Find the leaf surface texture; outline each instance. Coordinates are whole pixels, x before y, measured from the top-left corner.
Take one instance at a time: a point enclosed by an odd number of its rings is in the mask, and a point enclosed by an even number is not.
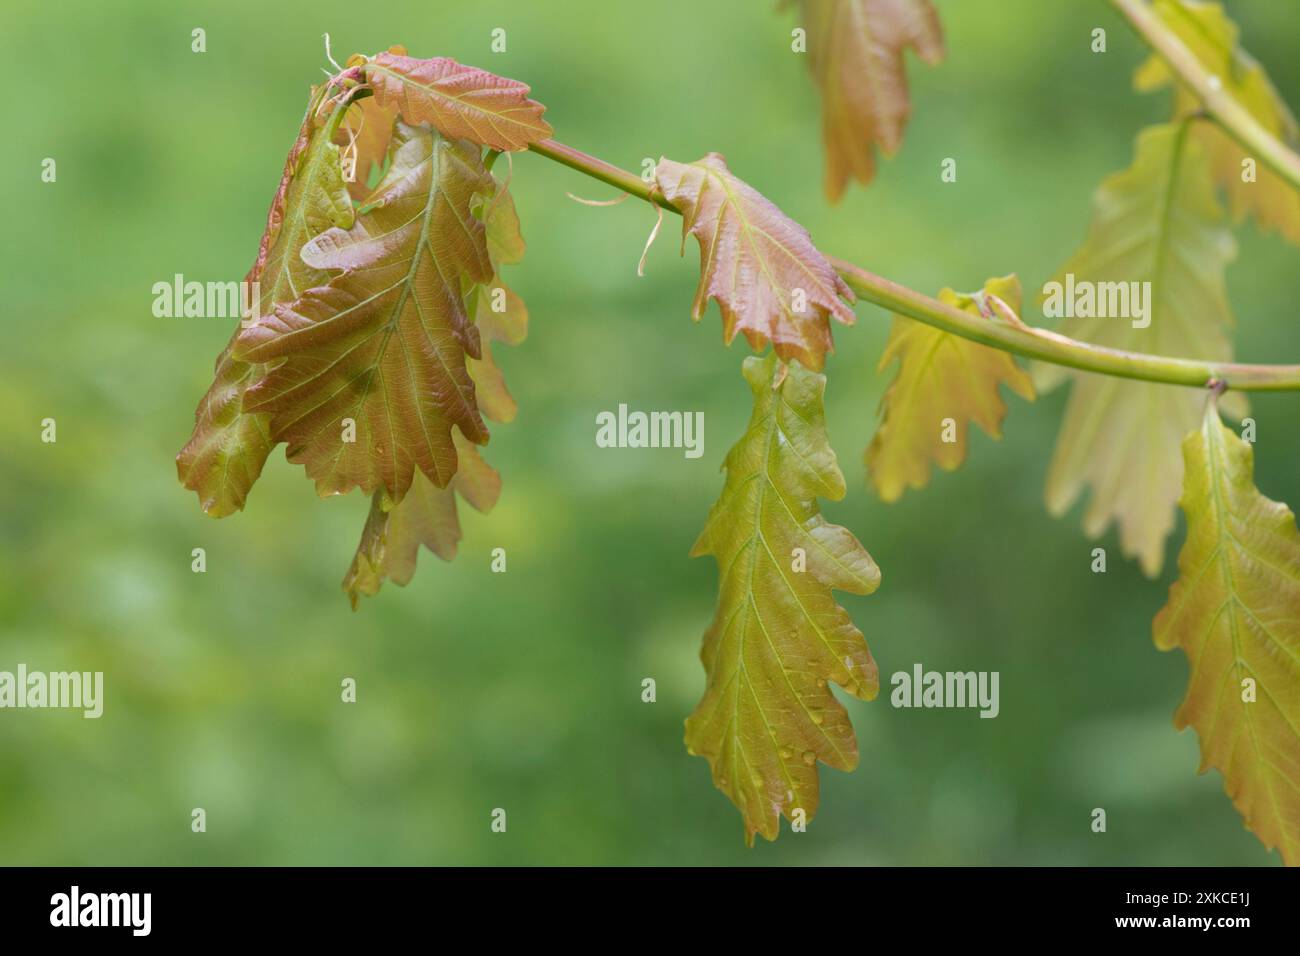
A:
[[[338,147],[330,142],[315,117],[322,93],[316,90],[287,160],[268,217],[254,265],[245,280],[260,283],[258,313],[267,316],[277,305],[292,302],[305,290],[328,281],[331,273],[305,264],[297,253],[306,242],[330,228],[350,228],[353,223],[353,210],[343,178]],[[218,518],[243,509],[246,497],[276,442],[271,433],[268,414],[247,409],[245,402],[247,392],[267,371],[266,364],[238,359],[234,353],[239,328],[217,361],[212,385],[199,404],[193,436],[177,457],[178,476],[185,487],[197,492],[204,511]]]
[[[370,494],[381,487],[394,502],[403,498],[417,469],[438,487],[446,487],[456,469],[457,456],[451,435],[453,426],[476,445],[488,440],[465,360],[480,356],[479,337],[465,308],[465,290],[492,277],[483,223],[471,212],[476,197],[493,189],[476,145],[444,139],[429,130],[398,124],[389,171],[351,230],[330,229],[303,247],[302,258],[311,267],[341,272],[326,285],[314,288],[241,334],[235,353],[246,361],[281,362],[246,395],[245,407],[270,414],[273,437],[287,442],[289,459],[303,464],[321,495],[345,493],[355,486]],[[344,440],[347,422],[355,424],[355,441]]]
[[[384,490],[376,490],[354,559],[342,583],[355,610],[361,595],[374,596],[386,578],[403,587],[412,580],[421,544],[446,562],[454,559],[461,536],[457,495],[483,514],[492,510],[501,492],[501,478],[456,428],[452,435],[457,453],[457,471],[445,488],[439,488],[417,470],[409,492],[394,506]],[[494,183],[494,190],[475,210],[483,222],[493,275],[489,283],[473,288],[468,299],[475,304],[476,323],[483,340],[483,359],[467,358],[467,369],[475,385],[484,416],[499,423],[513,420],[517,410],[498,367],[491,361],[488,340],[518,344],[526,334],[527,312],[522,300],[504,287],[499,278],[499,266],[519,262],[525,247],[512,198],[504,183]],[[493,306],[499,301],[503,307],[500,312]]]
[[[725,457],[726,482],[691,555],[714,555],[720,570],[719,598],[714,621],[706,633],[701,657],[706,671],[705,695],[686,723],[686,743],[690,752],[707,758],[715,783],[740,809],[749,843],[757,832],[770,840],[777,837],[780,816],[802,809],[811,820],[819,801],[817,761],[847,772],[858,762],[855,736],[847,713],[829,689],[832,681],[860,699],[872,699],[878,691],[878,671],[864,638],[832,594],[833,588],[862,595],[876,590],[881,572],[852,533],[823,519],[816,498],[841,499],[846,485],[826,436],[823,413],[824,376],[791,364],[781,380],[776,359],[770,355],[745,359],[743,372],[753,394],[754,411],[746,433]],[[806,568],[797,571],[797,548],[805,554]]]
[[[1192,670],[1187,693],[1174,719],[1178,728],[1194,726],[1201,741],[1202,772],[1212,766],[1223,773],[1226,790],[1247,825],[1268,848],[1279,847],[1287,865],[1300,864],[1300,539],[1291,509],[1262,495],[1253,484],[1253,448],[1221,423],[1213,401],[1208,403],[1200,425],[1184,441],[1185,481],[1181,504],[1188,521],[1188,536],[1178,560],[1179,575],[1154,623],[1154,640],[1162,650],[1182,647]],[[1248,701],[1243,682],[1254,681],[1254,700]]]
[[[373,57],[365,67],[366,76],[379,106],[399,112],[406,123],[428,125],[450,139],[465,139],[502,151],[521,150],[552,135],[552,129],[542,117],[545,107],[528,98],[529,86],[447,58],[420,59],[386,51]]]
[[[732,174],[720,154],[712,153],[689,165],[662,158],[656,169],[656,185],[683,214],[683,253],[687,235],[695,235],[701,251],[700,279],[692,308],[692,319],[701,320],[710,298],[716,300],[722,313],[725,341],[729,344],[739,330],[757,352],[770,341],[780,359],[795,359],[814,371],[822,369],[825,353],[832,349],[830,317],[850,326],[856,317],[845,301],[853,302],[853,293],[813,244],[809,233],[756,190]]]

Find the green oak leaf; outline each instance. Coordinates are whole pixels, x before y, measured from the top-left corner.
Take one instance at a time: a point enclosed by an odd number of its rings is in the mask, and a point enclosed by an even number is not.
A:
[[[514,420],[518,408],[493,357],[490,344],[518,345],[527,335],[528,313],[525,303],[500,277],[501,266],[517,264],[523,259],[525,246],[513,198],[506,184],[498,181],[493,194],[486,197],[479,214],[485,224],[488,252],[494,270],[492,278],[473,291],[474,320],[481,337],[481,358],[469,360],[467,366],[475,385],[484,416],[495,422],[507,423]]]
[[[1154,620],[1154,642],[1163,650],[1182,647],[1192,667],[1188,690],[1174,721],[1180,729],[1193,725],[1201,739],[1201,772],[1213,766],[1224,775],[1226,790],[1247,825],[1268,848],[1279,847],[1287,865],[1300,865],[1300,538],[1291,509],[1262,495],[1254,485],[1252,447],[1222,424],[1214,401],[1208,402],[1200,424],[1184,441],[1185,475],[1181,505],[1188,522],[1187,539],[1178,559],[1179,577],[1170,589],[1168,602]]]
[[[298,254],[305,243],[332,227],[351,228],[354,213],[343,178],[338,147],[330,142],[317,116],[324,90],[314,90],[305,118],[288,157],[270,209],[255,263],[245,281],[259,283],[258,314],[267,315],[278,305],[294,301],[306,289],[328,282],[330,272],[307,265]],[[239,328],[217,360],[213,383],[199,404],[192,437],[176,458],[178,476],[184,486],[197,492],[204,511],[218,518],[241,510],[275,443],[267,414],[248,410],[244,401],[249,388],[268,372],[265,364],[240,360],[234,353]]]
[[[756,833],[775,840],[781,814],[792,820],[799,809],[810,821],[819,804],[818,760],[846,772],[858,764],[856,740],[848,715],[829,689],[832,681],[862,700],[876,697],[879,673],[863,636],[833,597],[832,588],[865,595],[879,587],[880,570],[852,533],[823,519],[816,497],[838,500],[845,495],[845,483],[827,439],[823,413],[824,376],[796,365],[780,366],[772,355],[746,358],[742,371],[753,393],[754,410],[746,433],[725,457],[726,483],[691,554],[715,556],[721,572],[716,617],[705,635],[701,656],[707,677],[704,697],[685,724],[688,750],[709,760],[714,782],[740,808],[749,844]]]

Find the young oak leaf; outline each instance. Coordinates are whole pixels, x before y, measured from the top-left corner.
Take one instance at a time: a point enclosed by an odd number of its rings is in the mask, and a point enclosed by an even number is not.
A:
[[[724,341],[729,344],[739,330],[757,352],[770,341],[781,360],[795,359],[815,372],[823,367],[825,354],[833,348],[829,317],[851,326],[856,318],[844,300],[854,302],[854,295],[813,243],[808,232],[757,191],[731,173],[722,155],[714,153],[687,165],[661,158],[656,169],[656,185],[683,215],[682,254],[687,235],[694,234],[701,248],[700,278],[691,312],[693,320],[701,320],[710,298],[717,301],[723,317]]]
[[[1247,825],[1268,848],[1279,847],[1287,865],[1300,865],[1300,539],[1291,509],[1262,495],[1253,484],[1253,449],[1221,423],[1214,401],[1208,402],[1200,426],[1184,440],[1185,480],[1181,503],[1188,525],[1187,539],[1178,559],[1179,577],[1170,588],[1169,601],[1153,621],[1154,642],[1162,650],[1182,647],[1192,669],[1187,693],[1174,719],[1178,729],[1194,726],[1201,740],[1201,772],[1213,766],[1224,775],[1226,790]]]
[[[888,156],[898,151],[911,110],[904,59],[905,49],[912,48],[926,64],[935,65],[944,57],[943,33],[937,12],[929,0],[800,0],[801,23],[807,32],[809,68],[821,93],[823,108],[823,136],[826,152],[825,192],[832,203],[840,199],[850,179],[867,185],[875,175],[877,146]]]
[[[774,841],[782,814],[793,821],[796,809],[812,819],[819,800],[817,760],[841,770],[853,770],[858,760],[855,736],[847,714],[827,685],[831,680],[859,699],[874,699],[878,690],[878,670],[862,635],[834,599],[832,588],[865,595],[879,587],[880,571],[853,534],[823,519],[816,497],[840,500],[846,487],[826,435],[822,401],[826,377],[791,364],[783,380],[774,378],[778,362],[773,354],[745,359],[742,371],[754,395],[754,411],[745,435],[727,452],[725,486],[691,555],[714,555],[721,570],[716,618],[705,635],[701,656],[706,672],[705,695],[685,725],[688,750],[709,760],[714,782],[742,812],[748,844],[757,832]]]
[[[871,479],[883,500],[890,503],[900,498],[906,488],[922,489],[929,481],[931,462],[951,472],[966,459],[968,423],[975,421],[994,439],[1001,438],[1001,423],[1007,411],[997,388],[1003,383],[1029,402],[1036,397],[1030,375],[1018,366],[1010,355],[896,314],[891,332],[877,370],[882,371],[898,359],[899,371],[880,402],[882,420],[864,457]],[[1017,276],[988,279],[982,293],[960,294],[945,288],[938,294],[941,301],[974,314],[989,315],[990,307],[981,307],[987,296],[996,296],[1018,313],[1022,291]],[[953,424],[953,440],[946,440],[943,423],[950,418]]]
[[[455,430],[452,437],[459,457],[459,467],[446,488],[438,488],[421,473],[416,474],[410,490],[397,505],[385,502],[383,492],[376,492],[352,564],[341,583],[355,611],[360,596],[375,596],[386,577],[400,586],[408,585],[416,569],[419,548],[422,544],[443,560],[450,561],[455,557],[461,534],[456,498],[458,494],[477,510],[486,514],[494,507],[501,491],[501,476],[480,457],[477,447]]]
[[[500,495],[501,477],[480,456],[476,447],[456,429],[451,433],[458,455],[458,469],[446,488],[438,488],[418,470],[406,495],[395,507],[383,489],[376,490],[358,549],[342,584],[355,611],[360,595],[374,596],[386,577],[403,586],[413,577],[421,543],[445,561],[454,559],[461,535],[456,502],[457,493],[483,514],[491,510]],[[497,277],[500,265],[520,262],[525,249],[514,204],[504,183],[492,180],[492,194],[483,197],[474,212],[484,223],[487,247],[494,272],[492,282],[472,288],[470,296],[482,342],[482,359],[467,358],[467,370],[475,382],[477,397],[485,417],[498,422],[512,421],[517,409],[488,350],[488,340],[518,344],[526,335],[527,313],[522,300],[503,286]]]
[[[481,215],[485,223],[488,251],[495,272],[490,282],[480,286],[474,292],[475,322],[481,337],[481,358],[468,360],[468,370],[475,383],[478,400],[486,417],[495,422],[513,422],[517,407],[492,356],[490,343],[497,342],[514,346],[523,341],[527,334],[528,312],[523,300],[500,280],[501,265],[518,263],[523,257],[525,246],[513,200],[505,184],[497,183],[495,193],[486,199]]]
[[[1188,0],[1155,0],[1153,10],[1162,20],[1263,127],[1292,148],[1300,148],[1300,127],[1259,63],[1238,46],[1239,30],[1219,3],[1205,3]],[[1239,221],[1252,214],[1263,231],[1277,229],[1288,241],[1300,245],[1300,194],[1279,175],[1247,154],[1244,149],[1215,123],[1199,122],[1192,132],[1208,153],[1215,180],[1226,190],[1234,220]],[[1135,86],[1144,92],[1172,85],[1175,89],[1175,114],[1181,118],[1198,112],[1202,106],[1196,97],[1176,81],[1162,58],[1153,55],[1136,71]],[[1255,174],[1252,180],[1243,176],[1247,159]]]
[[[495,422],[506,423],[513,421],[517,413],[517,406],[505,383],[504,378],[492,355],[490,342],[499,342],[509,345],[518,344],[526,335],[528,313],[523,300],[495,277],[491,284],[478,287],[476,291],[476,323],[481,339],[481,358],[470,358],[467,363],[468,371],[475,384],[477,397],[484,416]],[[502,311],[496,311],[499,303]]]
[[[1066,335],[1103,347],[1216,361],[1230,361],[1232,351],[1227,333],[1233,321],[1225,290],[1225,266],[1235,257],[1236,246],[1215,193],[1205,151],[1182,122],[1145,129],[1139,136],[1133,166],[1104,180],[1094,197],[1092,218],[1085,243],[1063,268],[1046,305],[1073,309],[1060,328]],[[1039,387],[1052,388],[1069,376],[1074,382],[1048,475],[1045,499],[1050,512],[1058,516],[1068,510],[1087,484],[1093,491],[1084,519],[1085,533],[1096,538],[1116,520],[1123,554],[1137,558],[1148,577],[1159,574],[1182,480],[1181,439],[1199,420],[1201,396],[1194,390],[1091,374],[1039,368]],[[1135,304],[1145,297],[1146,316],[1139,316]]]
[[[542,117],[545,107],[528,98],[529,86],[447,58],[418,59],[389,51],[371,57],[362,69],[380,107],[398,111],[408,125],[429,125],[449,139],[466,139],[501,151],[517,151],[550,137],[554,131]]]
[[[486,198],[480,215],[485,224],[486,239],[491,259],[495,267],[518,264],[522,259],[526,250],[517,210],[507,184],[495,179],[492,194]]]
[[[305,264],[297,253],[307,241],[332,227],[351,228],[354,212],[344,183],[338,149],[318,126],[316,114],[324,89],[314,89],[307,113],[287,159],[268,216],[255,263],[246,278],[250,289],[259,288],[257,315],[266,315],[278,304],[293,301],[303,290],[328,281],[330,273]],[[217,360],[213,384],[198,405],[193,436],[176,458],[178,476],[184,486],[197,492],[204,511],[218,518],[241,510],[274,445],[268,415],[245,408],[245,394],[267,371],[266,365],[242,360],[233,355],[239,329]]]
[[[465,360],[480,355],[478,334],[467,314],[461,285],[487,282],[492,274],[482,222],[470,212],[475,195],[491,187],[478,147],[466,141],[448,141],[427,129],[400,124],[395,132],[390,169],[351,230],[331,229],[304,245],[301,256],[310,267],[343,272],[241,333],[235,355],[245,361],[280,362],[245,395],[246,408],[270,414],[273,438],[287,442],[289,460],[304,464],[322,496],[344,493],[357,486],[369,495],[381,487],[394,502],[402,500],[418,467],[437,487],[446,487],[456,469],[457,456],[451,435],[454,425],[474,444],[488,439]]]

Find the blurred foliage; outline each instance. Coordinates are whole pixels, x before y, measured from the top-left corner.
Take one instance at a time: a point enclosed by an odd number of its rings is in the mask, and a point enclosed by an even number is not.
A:
[[[1130,90],[1143,49],[1101,0],[940,2],[950,54],[940,67],[910,66],[915,113],[900,154],[835,209],[823,202],[817,95],[790,42],[791,16],[754,2],[543,2],[355,3],[8,2],[0,47],[21,92],[9,98],[4,170],[11,220],[3,267],[5,343],[0,378],[0,668],[104,670],[107,705],[98,722],[67,711],[0,711],[0,864],[338,864],[521,863],[1265,864],[1275,862],[1243,827],[1214,774],[1197,777],[1195,737],[1171,728],[1188,672],[1183,656],[1156,652],[1149,631],[1174,570],[1149,583],[1106,536],[1110,572],[1095,576],[1076,510],[1059,522],[1044,514],[1043,482],[1065,395],[1012,406],[1001,444],[976,433],[967,465],[887,508],[868,490],[861,464],[885,379],[874,372],[890,317],[864,305],[828,363],[827,422],[851,491],[826,514],[858,535],[884,571],[877,594],[844,599],[883,670],[880,699],[848,702],[863,758],[854,774],[823,771],[822,810],[807,832],[747,851],[738,814],[682,745],[682,722],[704,687],[697,651],[715,606],[716,566],[686,556],[722,483],[716,468],[750,414],[740,344],[721,349],[716,309],[697,327],[688,319],[697,259],[665,235],[638,280],[635,264],[654,215],[640,203],[588,209],[564,193],[606,199],[612,191],[530,154],[513,158],[513,184],[530,252],[505,278],[527,299],[533,318],[529,341],[498,356],[521,408],[516,422],[495,429],[489,454],[506,485],[494,514],[466,513],[463,551],[452,565],[425,554],[411,587],[386,589],[354,614],[339,587],[367,509],[359,495],[323,502],[277,451],[243,514],[214,522],[176,482],[174,464],[229,322],[152,317],[150,286],[179,272],[197,281],[240,279],[253,259],[268,203],[331,31],[336,59],[402,42],[417,56],[448,55],[531,83],[560,139],[631,169],[663,154],[688,161],[711,149],[809,229],[820,247],[931,293],[1015,270],[1031,296],[1079,243],[1096,183],[1129,163],[1137,130],[1168,115],[1168,101]],[[1242,359],[1294,360],[1295,249],[1246,227],[1229,277]],[[1001,716],[890,708],[886,677],[919,661],[928,668],[1001,671]],[[618,406],[705,411],[705,455],[596,448],[595,414]],[[1300,428],[1300,398],[1278,394],[1256,398],[1258,486],[1269,497],[1300,504],[1300,468],[1290,439]],[[1300,103],[1300,63],[1288,4],[1230,2],[1248,47],[1292,103]],[[1109,29],[1109,53],[1089,52],[1093,27]],[[508,809],[508,834],[489,832],[491,808]],[[507,548],[509,572],[489,574],[489,552]],[[939,162],[958,158],[958,183],[940,184]],[[357,678],[359,703],[340,703],[342,677]],[[190,833],[190,808],[207,809],[208,833]],[[38,440],[43,417],[58,419],[58,444]],[[490,30],[508,29],[508,53],[489,52]],[[1105,806],[1110,832],[1092,834],[1089,812]],[[658,679],[658,703],[640,702],[642,677]],[[57,158],[58,183],[40,183],[40,161]],[[207,574],[190,572],[191,548],[207,549]],[[208,52],[190,52],[190,29],[202,26]]]

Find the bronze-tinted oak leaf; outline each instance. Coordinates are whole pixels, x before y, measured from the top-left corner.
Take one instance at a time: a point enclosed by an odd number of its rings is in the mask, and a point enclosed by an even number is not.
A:
[[[330,273],[304,263],[298,252],[307,241],[333,227],[348,228],[353,224],[353,211],[343,178],[338,149],[320,129],[317,113],[323,90],[314,90],[304,121],[287,158],[268,216],[256,259],[245,281],[257,292],[259,314],[265,315],[282,303],[293,301],[302,291],[328,281]],[[217,360],[213,383],[199,404],[192,437],[176,458],[178,476],[184,486],[197,492],[204,511],[218,518],[241,510],[275,443],[271,435],[268,415],[245,407],[246,391],[268,372],[265,365],[238,359],[233,353],[239,329]]]
[[[1032,380],[1010,354],[897,315],[877,371],[882,371],[897,359],[898,373],[881,400],[881,422],[865,456],[870,477],[883,501],[896,501],[907,488],[921,489],[929,482],[931,463],[947,471],[955,470],[967,457],[969,423],[976,423],[993,438],[999,438],[1006,407],[998,390],[1001,383],[1031,402],[1035,396]],[[999,313],[988,301],[994,295],[1018,313],[1021,299],[1020,281],[1014,275],[989,279],[981,293],[961,294],[943,288],[938,299],[970,313],[991,318]]]
[[[371,58],[363,69],[379,106],[396,110],[407,124],[430,126],[447,138],[464,139],[499,150],[510,151],[526,149],[529,144],[549,138],[553,131],[542,117],[545,107],[528,98],[529,86],[447,58],[420,59],[385,51]]]
[[[723,317],[724,340],[729,344],[739,330],[755,350],[762,350],[770,340],[779,358],[796,360],[815,372],[823,367],[825,354],[833,349],[830,317],[851,326],[855,313],[844,303],[854,301],[852,292],[813,243],[808,232],[755,189],[732,174],[721,154],[712,153],[689,165],[662,158],[656,169],[656,185],[683,215],[682,252],[688,235],[695,235],[701,249],[700,278],[691,313],[696,322],[701,319],[711,298],[718,303]]]
[[[386,578],[401,586],[407,585],[414,575],[421,544],[446,562],[455,558],[461,534],[456,498],[457,493],[477,510],[485,514],[493,508],[500,494],[501,482],[499,474],[484,461],[475,445],[466,440],[457,430],[453,435],[459,458],[459,468],[446,488],[439,488],[418,472],[407,495],[396,505],[387,502],[381,490],[372,495],[370,511],[352,563],[341,584],[355,610],[361,595],[374,596]]]
[[[1248,826],[1268,848],[1278,847],[1287,865],[1300,865],[1300,538],[1291,509],[1262,495],[1254,485],[1252,447],[1223,425],[1212,401],[1207,404],[1201,423],[1184,441],[1184,485],[1181,502],[1188,524],[1187,539],[1178,559],[1179,575],[1153,625],[1155,643],[1164,651],[1180,646],[1187,654],[1191,672],[1188,690],[1174,720],[1179,729],[1194,726],[1200,739],[1202,772],[1213,766],[1223,774],[1227,793]]]
[[[776,357],[746,358],[742,369],[753,394],[753,414],[745,434],[725,457],[726,482],[691,555],[714,555],[721,570],[716,618],[706,633],[701,657],[706,671],[705,695],[685,725],[689,752],[706,757],[715,783],[741,810],[748,843],[758,832],[771,841],[778,835],[780,815],[792,819],[799,809],[810,821],[819,802],[818,760],[846,772],[858,764],[856,739],[846,711],[829,689],[832,681],[857,698],[873,699],[878,691],[878,670],[862,635],[832,594],[832,588],[863,595],[876,590],[881,572],[852,533],[823,519],[816,498],[842,499],[846,487],[826,434],[823,411],[824,376],[791,364],[780,377]]]
[[[476,195],[492,188],[477,146],[465,141],[447,140],[428,129],[398,124],[389,171],[351,230],[331,229],[304,246],[301,258],[312,267],[343,272],[241,333],[236,354],[247,361],[280,362],[246,394],[246,407],[270,414],[272,436],[288,443],[288,459],[304,464],[322,496],[361,487],[367,495],[382,487],[394,502],[404,496],[418,467],[437,487],[446,487],[456,469],[457,456],[451,435],[454,425],[474,444],[488,440],[465,359],[480,356],[478,333],[467,315],[463,287],[488,281],[492,275],[483,222],[471,213]]]
[[[457,453],[457,471],[445,488],[437,487],[417,469],[408,493],[395,506],[382,488],[374,493],[362,537],[342,585],[355,610],[360,596],[374,596],[386,578],[405,586],[413,576],[421,544],[446,561],[454,559],[461,534],[456,498],[457,493],[483,514],[495,505],[501,490],[501,477],[482,459],[477,448],[455,428],[451,434]],[[512,421],[517,409],[498,367],[492,362],[489,341],[517,344],[526,336],[527,312],[521,299],[503,285],[495,271],[504,263],[518,263],[525,252],[515,207],[505,184],[492,178],[487,184],[491,192],[479,196],[473,207],[474,215],[483,222],[487,250],[494,272],[490,282],[471,288],[468,299],[482,343],[482,358],[466,357],[466,368],[475,384],[477,399],[485,417],[498,422]]]
[[[850,179],[867,185],[876,171],[875,151],[878,146],[887,156],[898,151],[911,108],[903,53],[910,47],[928,64],[936,64],[945,56],[941,21],[930,0],[799,0],[800,22],[807,34],[808,64],[821,94],[826,165],[825,192],[832,202],[838,201]]]

